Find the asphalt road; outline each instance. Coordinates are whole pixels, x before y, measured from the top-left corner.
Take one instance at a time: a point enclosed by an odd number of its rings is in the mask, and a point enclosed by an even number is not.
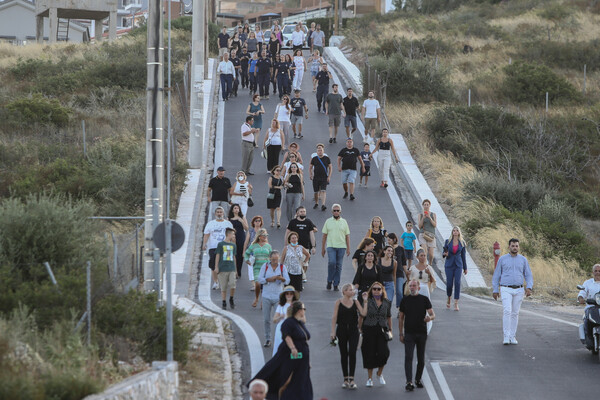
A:
[[[376,379],[374,388],[365,388],[366,376],[359,350],[355,378],[359,388],[354,391],[341,389],[342,377],[338,349],[328,346],[333,306],[340,293],[326,290],[327,259],[319,253],[312,259],[305,288],[301,297],[307,308],[307,326],[311,333],[311,376],[316,399],[363,399],[366,395],[375,394],[381,399],[393,399],[406,396],[416,399],[519,399],[523,398],[544,399],[596,398],[600,363],[578,342],[576,324],[580,322],[576,316],[551,313],[548,307],[533,306],[525,300],[517,334],[519,346],[503,346],[501,329],[502,309],[499,302],[465,296],[460,300],[461,312],[445,309],[445,291],[434,290],[432,300],[436,317],[427,345],[426,388],[409,393],[404,392],[404,348],[397,338],[397,320],[394,313],[394,340],[390,345],[391,355],[384,372],[388,385],[380,386]],[[302,83],[302,97],[309,103],[309,119],[304,121],[303,139],[297,141],[306,166],[318,142],[326,143],[326,152],[334,163],[334,172],[327,194],[328,210],[312,210],[312,185],[306,177],[306,205],[310,219],[320,228],[331,215],[331,205],[335,202],[342,204],[342,216],[347,219],[351,232],[351,254],[365,234],[373,216],[380,215],[388,232],[401,233],[405,221],[399,221],[392,202],[386,191],[378,187],[378,172],[373,165],[369,188],[357,187],[354,201],[344,200],[339,171],[335,167],[337,154],[345,145],[345,133],[340,126],[337,144],[328,144],[327,115],[316,113],[316,102],[308,71]],[[223,164],[227,170],[226,174],[232,181],[241,164],[240,130],[250,98],[248,89],[240,89],[237,97],[232,97],[225,105],[223,148]],[[253,198],[256,205],[248,210],[248,222],[255,215],[263,215],[270,235],[269,240],[274,249],[282,250],[287,221],[283,212],[281,229],[270,228],[266,202],[267,184],[266,163],[256,148],[252,170],[256,174],[248,179],[254,188]],[[233,312],[246,319],[264,341],[262,310],[250,307],[254,297],[244,270],[236,295],[236,308]],[[278,102],[278,95],[271,95],[271,99],[262,101],[266,109],[261,141]],[[342,282],[351,282],[353,275],[350,257],[344,259]],[[238,331],[236,337],[241,355],[248,356],[242,333]],[[212,301],[220,307],[220,292],[212,291]],[[362,144],[358,131],[355,135],[355,146],[361,150]],[[249,368],[243,368],[244,382],[251,378]],[[270,359],[272,348],[263,349],[265,360]],[[321,244],[321,232],[317,236],[318,250]]]

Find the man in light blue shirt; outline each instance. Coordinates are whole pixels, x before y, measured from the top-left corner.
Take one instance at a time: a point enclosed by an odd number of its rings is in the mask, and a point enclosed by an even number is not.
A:
[[[528,297],[532,294],[533,278],[529,264],[526,258],[519,254],[519,240],[512,237],[509,241],[509,253],[500,257],[497,264],[492,279],[493,293],[493,297],[496,301],[500,294],[503,305],[503,325],[504,345],[513,344],[517,345],[516,335],[519,312],[524,295]],[[525,290],[522,286],[525,280]],[[502,289],[500,293],[500,286]]]

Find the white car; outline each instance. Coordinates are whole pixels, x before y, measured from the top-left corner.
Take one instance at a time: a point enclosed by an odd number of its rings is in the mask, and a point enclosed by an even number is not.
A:
[[[292,34],[295,30],[296,28],[296,24],[288,24],[283,27],[282,34],[283,42],[282,49],[291,49],[292,47]],[[305,33],[306,35],[307,33],[307,29],[305,25],[303,23],[303,29]],[[304,45],[305,47],[306,45],[306,41]]]

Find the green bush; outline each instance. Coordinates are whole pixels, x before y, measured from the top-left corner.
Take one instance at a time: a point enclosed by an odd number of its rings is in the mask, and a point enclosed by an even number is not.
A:
[[[578,230],[579,226],[576,210],[571,206],[562,200],[559,200],[547,194],[537,205],[533,210],[533,217],[540,221],[551,221],[565,227],[569,227],[574,230]]]
[[[577,213],[583,217],[596,220],[600,218],[600,199],[596,196],[590,193],[583,191],[580,189],[574,188],[576,189],[562,191],[557,198],[574,207],[577,211]]]
[[[156,310],[156,295],[140,293],[136,291],[130,291],[127,295],[116,294],[107,296],[97,303],[93,316],[95,325],[99,331],[107,334],[120,336],[133,342],[137,345],[142,356],[147,362],[166,359],[166,311],[164,306]],[[173,309],[173,327],[174,359],[180,362],[186,362],[189,342],[191,338],[191,332],[188,328],[184,327],[182,321],[185,313],[177,309]]]
[[[437,55],[444,56],[456,53],[457,49],[454,45],[440,38],[428,36],[420,40],[411,40],[404,37],[394,40],[386,39],[380,43],[378,47],[373,47],[370,55],[382,55],[386,57],[399,53],[411,59],[434,57]]]
[[[527,210],[531,211],[548,195],[549,191],[543,184],[532,181],[521,182],[519,181],[509,181],[502,177],[485,172],[479,172],[466,182],[465,187],[465,198],[472,199],[482,198],[492,200],[511,211],[523,211]]]
[[[534,65],[518,61],[504,67],[504,71],[506,75],[503,84],[503,90],[505,95],[513,101],[520,103],[527,103],[536,106],[543,106],[545,102],[546,91],[549,93],[549,99],[552,103],[565,104],[580,101],[581,96],[574,86],[564,78],[558,75],[545,65]]]
[[[208,44],[209,48],[209,52],[211,56],[218,56],[219,52],[217,41],[218,35],[221,31],[221,28],[216,23],[212,22],[208,22],[208,30],[209,40]]]
[[[583,72],[584,65],[587,65],[587,71],[597,71],[600,67],[600,39],[594,39],[592,40],[583,42],[579,41],[562,42],[542,40],[524,43],[518,54],[519,57],[531,63],[543,63],[549,66],[561,68],[567,68]]]
[[[379,56],[370,59],[371,71],[376,70],[387,83],[387,96],[389,100],[396,100],[414,102],[443,101],[452,101],[455,96],[449,80],[449,72],[441,66],[436,67],[432,61],[421,59],[413,60],[404,58],[401,54],[397,53],[388,58]],[[363,69],[362,77],[365,90],[369,89],[367,71]]]
[[[64,107],[55,99],[48,99],[39,94],[25,98],[18,99],[8,103],[6,107],[10,115],[16,122],[28,125],[37,124],[50,124],[58,127],[62,127],[67,125],[69,121],[71,112],[68,108]]]

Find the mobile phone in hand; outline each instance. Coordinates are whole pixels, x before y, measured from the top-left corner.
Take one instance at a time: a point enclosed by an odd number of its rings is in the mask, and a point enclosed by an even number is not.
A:
[[[290,359],[302,359],[303,357],[303,356],[302,352],[298,352],[297,355],[297,357],[294,357],[293,353],[290,354]]]

